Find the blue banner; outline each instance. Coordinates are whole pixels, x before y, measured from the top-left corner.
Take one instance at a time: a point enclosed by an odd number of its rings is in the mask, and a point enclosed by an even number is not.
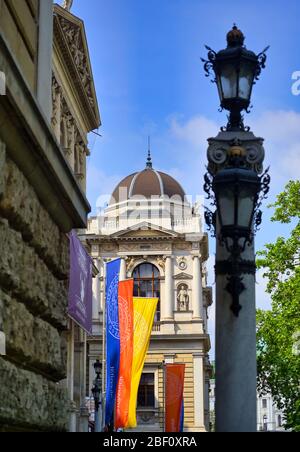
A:
[[[120,358],[120,345],[119,322],[118,295],[118,290],[120,266],[120,259],[107,263],[106,270],[106,399],[105,422],[107,426],[111,424],[113,420],[117,386],[119,372]]]

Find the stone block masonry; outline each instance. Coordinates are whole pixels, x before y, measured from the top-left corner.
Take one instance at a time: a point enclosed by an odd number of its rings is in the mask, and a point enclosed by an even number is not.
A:
[[[0,430],[65,431],[67,427],[69,405],[66,392],[59,382],[66,378],[67,359],[66,352],[66,343],[64,331],[67,325],[67,278],[69,269],[68,250],[68,237],[60,231],[40,202],[33,188],[15,164],[8,156],[2,143],[0,150],[0,331],[4,331],[6,338],[6,358],[0,357]]]
[[[68,403],[65,391],[56,384],[43,377],[43,376],[23,369],[11,362],[0,359],[0,369],[1,381],[9,382],[9,390],[7,385],[0,384],[0,431],[26,430],[30,431],[62,431],[67,429]]]

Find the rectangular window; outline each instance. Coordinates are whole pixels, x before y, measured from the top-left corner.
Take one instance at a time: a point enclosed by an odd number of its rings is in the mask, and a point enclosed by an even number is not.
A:
[[[138,393],[138,408],[155,408],[155,387],[154,380],[155,382],[155,377],[154,373],[143,373],[142,375]]]
[[[262,401],[262,405],[263,409],[267,409],[267,399],[263,399]]]

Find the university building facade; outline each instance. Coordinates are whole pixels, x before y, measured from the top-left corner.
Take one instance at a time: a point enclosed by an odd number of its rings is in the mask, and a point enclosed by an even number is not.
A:
[[[208,309],[212,302],[212,291],[207,285],[206,269],[205,264],[208,258],[208,238],[202,228],[202,219],[199,206],[192,206],[187,202],[185,193],[179,183],[170,176],[154,169],[149,153],[146,169],[126,177],[116,188],[106,209],[98,217],[90,218],[87,233],[81,237],[89,249],[99,273],[94,280],[93,295],[93,336],[88,340],[89,382],[88,392],[91,393],[94,375],[93,365],[101,350],[103,365],[105,359],[103,337],[105,330],[103,323],[105,306],[105,263],[117,258],[121,259],[120,280],[134,278],[134,296],[143,297],[158,297],[159,301],[152,333],[150,347],[140,385],[138,399],[138,431],[161,431],[163,427],[165,409],[164,404],[164,364],[175,363],[182,363],[186,365],[184,398],[185,402],[185,431],[209,431],[209,382],[211,369],[208,357],[210,342],[207,327]],[[103,383],[105,378],[103,370]]]

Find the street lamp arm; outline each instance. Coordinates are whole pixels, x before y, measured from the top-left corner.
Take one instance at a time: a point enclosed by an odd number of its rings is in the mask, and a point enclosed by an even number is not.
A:
[[[259,80],[260,74],[261,76],[262,69],[264,69],[266,68],[266,64],[267,58],[266,52],[269,50],[270,46],[267,46],[262,52],[257,55],[258,64],[256,73],[255,78],[256,81]]]

